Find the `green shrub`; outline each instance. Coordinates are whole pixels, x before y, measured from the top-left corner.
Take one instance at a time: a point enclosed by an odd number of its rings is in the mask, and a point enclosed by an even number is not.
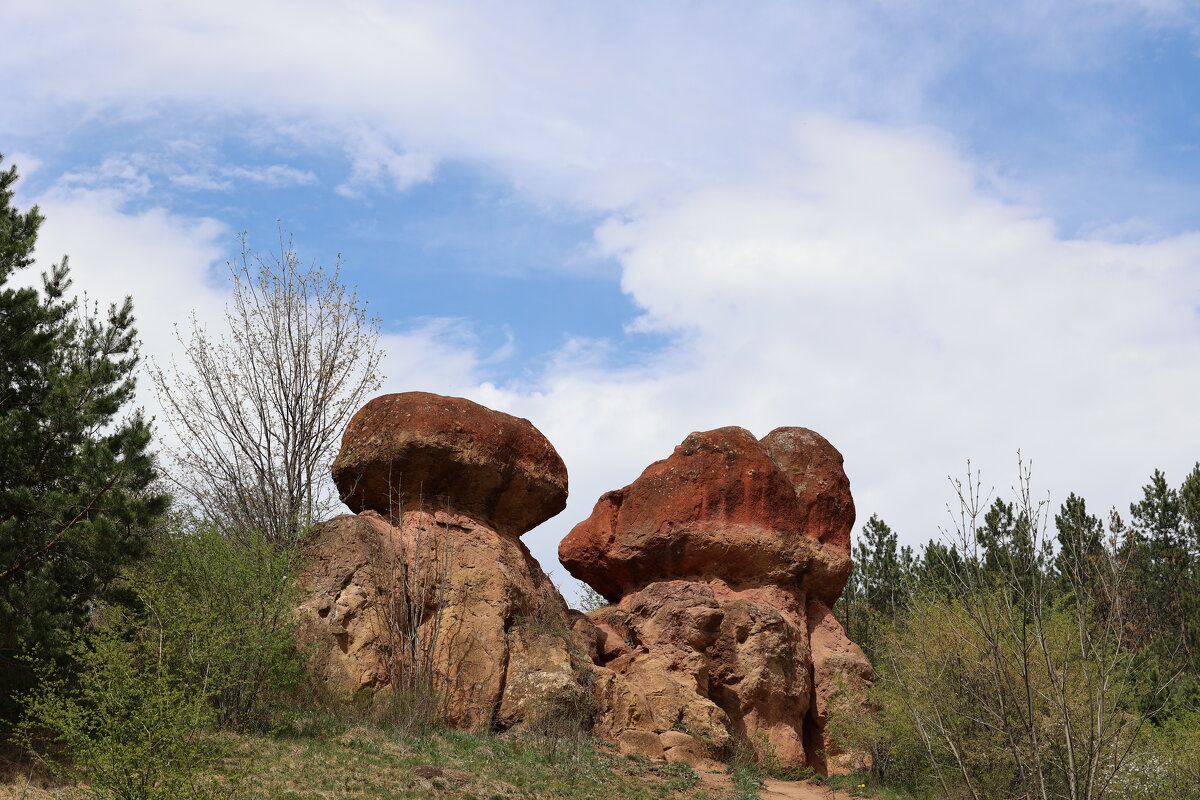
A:
[[[883,636],[875,666],[879,674],[871,693],[873,712],[835,721],[848,743],[873,754],[875,775],[889,783],[917,790],[936,790],[945,796],[984,797],[1032,796],[1029,785],[1044,785],[1049,796],[1071,798],[1114,797],[1113,780],[1136,744],[1140,722],[1132,712],[1136,700],[1128,677],[1136,662],[1107,638],[1107,630],[1082,627],[1074,607],[1047,607],[1035,615],[1021,612],[1003,589],[977,589],[966,598],[917,596],[904,618]]]
[[[1130,800],[1151,800],[1164,797],[1189,798],[1200,796],[1200,714],[1181,715],[1161,726],[1146,726],[1139,740],[1136,751],[1118,777],[1115,787],[1116,793]]]
[[[278,710],[286,705],[303,681],[304,660],[294,641],[294,624],[296,551],[275,547],[262,535],[247,534],[232,539],[208,526],[177,524],[158,537],[153,555],[133,577],[134,587],[143,604],[143,635],[158,641],[172,670],[195,691],[212,699],[219,728],[244,730],[270,728]]]
[[[19,730],[21,740],[59,777],[88,782],[93,797],[120,800],[152,800],[202,796],[195,779],[222,754],[210,732],[214,713],[205,695],[180,682],[148,639],[125,640],[112,626],[77,640],[69,652],[79,667],[74,682],[46,675],[40,687],[26,697],[25,716]]]

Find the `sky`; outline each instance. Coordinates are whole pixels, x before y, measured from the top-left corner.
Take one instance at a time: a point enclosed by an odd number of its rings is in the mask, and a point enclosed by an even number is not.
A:
[[[306,261],[336,261],[382,321],[386,391],[422,390],[462,396],[531,420],[559,449],[571,474],[568,509],[523,539],[570,596],[575,586],[556,559],[557,543],[605,491],[625,485],[693,431],[740,424],[760,437],[782,424],[814,428],[843,452],[861,523],[876,512],[914,546],[949,527],[950,478],[973,468],[1002,496],[1016,483],[1018,450],[1053,510],[1073,490],[1095,511],[1127,507],[1157,467],[1176,485],[1200,458],[1200,11],[1192,0],[848,0],[844,2],[307,2],[0,2],[0,153],[23,174],[17,200],[46,214],[37,252],[43,269],[68,253],[76,287],[105,302],[132,294],[146,357],[164,362],[179,350],[171,332],[191,316],[219,325],[240,231],[266,253],[289,231]]]

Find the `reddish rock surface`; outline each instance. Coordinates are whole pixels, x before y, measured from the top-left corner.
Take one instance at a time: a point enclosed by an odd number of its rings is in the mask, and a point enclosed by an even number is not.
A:
[[[840,454],[822,437],[804,428],[779,428],[760,442],[746,429],[729,427],[689,435],[669,458],[651,464],[633,484],[601,496],[590,518],[576,526],[560,544],[559,556],[566,569],[612,602],[653,581],[688,578],[724,580],[734,586],[793,585],[830,603],[838,597],[850,572],[849,537],[855,513]]]
[[[354,511],[374,510],[389,518],[408,510],[452,510],[502,532],[519,536],[564,509],[567,495],[567,469],[551,444],[528,420],[495,411],[465,399],[418,392],[383,395],[372,400],[355,414],[343,435],[341,449],[333,465],[333,477],[344,502]]]
[[[774,430],[762,439],[761,443],[772,459],[788,477],[794,488],[800,510],[805,515],[802,524],[804,530],[813,532],[821,542],[833,545],[849,555],[850,549],[850,534],[855,518],[855,509],[841,453],[821,435],[808,429],[799,427],[782,427]]]
[[[445,721],[460,728],[513,727],[583,705],[589,694],[581,682],[587,658],[570,631],[571,618],[560,595],[518,536],[564,507],[567,486],[565,467],[551,445],[530,423],[459,398],[411,393],[375,398],[356,414],[346,431],[334,471],[339,486],[357,515],[344,514],[319,526],[308,541],[301,581],[301,638],[315,645],[311,672],[332,699],[385,710],[399,690],[435,688],[441,699],[438,711]]]
[[[871,679],[869,664],[827,610],[840,594],[850,571],[849,540],[855,512],[840,453],[821,436],[805,428],[779,428],[760,441],[743,428],[730,427],[689,435],[670,457],[651,465],[630,485],[602,496],[589,519],[576,526],[560,544],[560,561],[576,576],[616,603],[575,624],[588,639],[597,666],[598,732],[626,751],[698,764],[727,755],[738,740],[786,764],[838,771],[847,759],[838,760],[824,722],[840,685],[860,694]]]

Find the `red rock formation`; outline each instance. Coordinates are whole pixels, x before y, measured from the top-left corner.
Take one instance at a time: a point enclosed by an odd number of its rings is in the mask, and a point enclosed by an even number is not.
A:
[[[801,428],[780,428],[760,441],[739,427],[694,434],[626,488],[603,495],[592,514],[563,540],[559,555],[568,569],[617,604],[586,617],[570,611],[518,537],[564,508],[567,472],[551,444],[528,422],[461,399],[409,392],[374,399],[348,425],[334,469],[335,482],[356,515],[342,515],[317,528],[310,540],[302,580],[302,636],[317,645],[312,672],[332,694],[380,705],[412,687],[414,675],[428,674],[441,699],[442,718],[459,727],[516,726],[583,708],[594,699],[596,730],[629,751],[704,766],[728,755],[738,740],[769,750],[784,763],[837,768],[845,761],[828,743],[826,719],[840,685],[858,691],[871,680],[869,665],[828,611],[849,575],[849,535],[855,513],[840,454],[819,435]]]
[[[744,429],[731,427],[689,435],[670,458],[651,464],[633,484],[602,496],[589,519],[576,526],[559,546],[560,561],[575,575],[613,602],[652,581],[691,578],[702,580],[719,578],[735,586],[800,583],[802,589],[831,603],[838,597],[850,573],[848,538],[855,512],[839,454],[819,435],[801,428],[780,428],[760,442]],[[811,442],[818,456],[805,459],[805,442]]]
[[[820,435],[803,428],[779,428],[760,441],[744,429],[732,427],[689,435],[669,458],[652,464],[628,487],[602,495],[590,518],[576,526],[560,544],[560,561],[573,573],[617,605],[596,612],[576,627],[591,638],[600,676],[597,730],[633,752],[694,761],[721,756],[736,739],[769,749],[785,763],[823,768],[832,749],[824,725],[827,703],[845,673],[861,688],[869,678],[869,665],[826,610],[840,594],[850,571],[849,540],[855,512],[840,454]]]
[[[519,536],[563,510],[567,495],[567,469],[551,444],[529,421],[486,408],[469,400],[420,392],[409,392],[375,397],[354,415],[347,427],[333,469],[333,477],[345,503],[354,511],[375,510],[387,517],[406,510],[451,508],[499,531]]]
[[[312,671],[332,695],[382,706],[399,690],[424,681],[442,694],[440,713],[448,723],[469,729],[495,725],[510,727],[586,697],[577,668],[582,655],[574,644],[566,604],[518,537],[564,508],[567,488],[566,470],[554,447],[528,422],[461,399],[413,392],[375,398],[357,413],[346,430],[334,469],[336,483],[356,515],[342,515],[318,527],[308,543],[302,576],[301,637],[317,644]]]

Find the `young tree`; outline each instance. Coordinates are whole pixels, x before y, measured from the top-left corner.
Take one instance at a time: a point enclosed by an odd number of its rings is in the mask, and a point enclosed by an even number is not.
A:
[[[11,205],[16,169],[0,172],[0,713],[11,714],[16,695],[33,680],[25,654],[56,660],[63,657],[72,634],[84,625],[93,602],[108,595],[122,567],[141,556],[145,545],[140,533],[165,511],[167,498],[150,490],[156,472],[148,449],[151,431],[139,412],[121,416],[133,397],[137,357],[131,299],[101,315],[95,306],[66,298],[70,284],[66,259],[43,275],[43,290],[10,285],[18,271],[30,267],[41,217],[35,207],[23,214]]]
[[[1169,486],[1164,473],[1156,469],[1147,485],[1143,487],[1143,500],[1131,504],[1130,508],[1134,527],[1141,539],[1152,542],[1159,542],[1168,547],[1174,546],[1180,542],[1180,526],[1183,520],[1182,511],[1178,492]]]
[[[1180,505],[1186,540],[1186,545],[1193,556],[1200,556],[1200,462],[1197,462],[1193,469],[1184,480],[1179,491]]]
[[[891,624],[906,605],[914,566],[913,552],[910,547],[898,547],[897,535],[878,515],[873,514],[863,526],[854,549],[854,571],[839,601],[838,615],[852,637],[870,656],[874,653],[880,630]]]
[[[983,554],[982,565],[985,572],[999,581],[1003,581],[1014,575],[1023,579],[1028,591],[1030,582],[1040,573],[1046,569],[1050,559],[1050,542],[1044,540],[1035,542],[1036,532],[1032,530],[1032,521],[1027,511],[1019,509],[1015,504],[996,498],[983,518],[983,524],[979,526],[977,540]]]
[[[873,610],[894,616],[903,605],[905,590],[904,582],[913,565],[911,547],[898,548],[897,534],[877,515],[872,515],[863,527],[861,536],[855,551],[856,567],[860,574],[866,601]]]
[[[1092,571],[1093,592],[1057,598],[1051,588],[1047,540],[1046,501],[1033,497],[1027,465],[1022,464],[1013,501],[988,504],[976,474],[954,484],[959,500],[951,546],[963,554],[960,568],[949,572],[951,593],[921,592],[914,596],[906,618],[883,639],[876,665],[880,672],[876,695],[891,729],[884,741],[911,761],[922,754],[928,766],[924,776],[948,797],[1094,800],[1121,795],[1119,788],[1132,763],[1131,752],[1151,710],[1138,713],[1132,700],[1142,667],[1135,643],[1128,636],[1131,611],[1118,590],[1126,581],[1126,563],[1113,551],[1103,547]],[[1095,595],[1113,599],[1102,605],[1093,601]]]
[[[914,590],[942,595],[950,594],[962,579],[966,568],[966,563],[960,551],[955,546],[931,539],[924,546],[920,555],[915,559],[912,582]]]
[[[240,262],[230,265],[234,293],[225,314],[228,331],[213,337],[194,317],[190,334],[184,340],[185,364],[153,369],[151,374],[170,427],[178,442],[171,452],[178,470],[169,476],[203,516],[228,534],[257,530],[278,545],[284,546],[337,505],[328,474],[342,428],[367,394],[380,386],[379,320],[368,317],[364,303],[340,280],[340,261],[331,271],[317,265],[304,266],[290,241],[281,236],[279,254],[269,259],[250,254],[243,236]]]

